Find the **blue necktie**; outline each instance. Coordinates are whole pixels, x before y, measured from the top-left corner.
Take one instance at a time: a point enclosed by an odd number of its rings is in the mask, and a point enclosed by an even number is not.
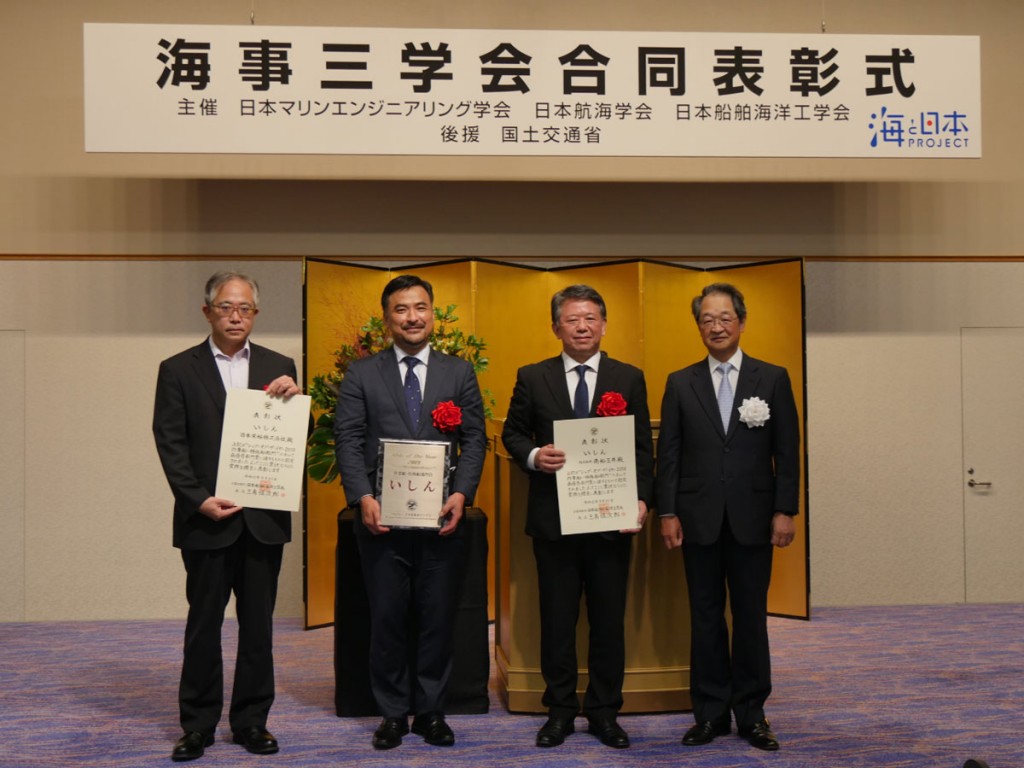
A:
[[[718,392],[717,399],[724,430],[728,432],[734,398],[734,394],[732,388],[729,378],[729,373],[732,368],[731,363],[724,363],[717,366],[716,370],[722,374],[722,380]]]
[[[406,356],[403,360],[407,367],[407,369],[404,380],[404,391],[407,410],[414,429],[418,427],[421,409],[421,402],[422,400],[419,380],[414,371],[415,366],[420,362],[417,358],[410,356]]]
[[[575,418],[587,418],[589,415],[589,392],[586,381],[585,374],[588,369],[587,365],[579,365],[574,368],[580,377],[575,392],[573,405]]]

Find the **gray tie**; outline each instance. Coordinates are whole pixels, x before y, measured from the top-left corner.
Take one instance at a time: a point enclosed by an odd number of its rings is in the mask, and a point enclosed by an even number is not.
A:
[[[722,363],[715,369],[722,374],[722,380],[718,392],[717,399],[724,430],[728,431],[734,399],[734,395],[729,378],[729,373],[733,366],[729,363]]]

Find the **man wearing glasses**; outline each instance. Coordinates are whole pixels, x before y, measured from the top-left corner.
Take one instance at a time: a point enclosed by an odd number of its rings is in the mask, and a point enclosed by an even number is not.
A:
[[[153,416],[153,431],[160,460],[174,496],[173,545],[180,549],[186,572],[186,594],[189,606],[179,691],[180,722],[184,733],[172,749],[172,761],[197,760],[212,743],[223,705],[223,670],[220,633],[227,601],[234,592],[238,622],[238,647],[229,718],[233,741],[255,755],[277,753],[278,743],[265,727],[274,695],[272,620],[284,544],[291,539],[291,517],[288,511],[247,508],[215,495],[222,426],[227,388],[263,389],[271,396],[289,397],[299,392],[294,360],[248,341],[260,300],[258,285],[247,275],[221,271],[209,278],[202,310],[212,329],[208,339],[160,363]]]
[[[799,500],[799,421],[787,370],[751,357],[739,349],[747,315],[743,294],[731,284],[717,283],[706,286],[691,306],[708,357],[669,376],[661,409],[656,488],[662,537],[668,548],[682,547],[691,614],[691,695],[696,723],[683,735],[682,744],[696,747],[730,733],[733,718],[740,736],[758,749],[776,751],[780,745],[765,716],[764,705],[771,691],[767,601],[774,547],[787,547],[793,540]],[[732,639],[725,618],[727,596],[732,616]]]

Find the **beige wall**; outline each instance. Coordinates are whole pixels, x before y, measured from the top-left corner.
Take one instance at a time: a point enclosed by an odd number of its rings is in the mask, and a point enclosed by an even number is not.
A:
[[[813,605],[963,602],[965,598],[965,543],[961,328],[983,326],[1024,326],[1019,314],[1019,295],[1024,282],[1024,263],[870,263],[810,263],[806,271],[808,330],[809,437],[811,462],[809,491]]]
[[[0,382],[4,387],[0,525],[0,620],[178,616],[183,612],[183,570],[170,542],[170,498],[153,451],[149,423],[157,362],[204,335],[198,290],[210,270],[239,265],[259,276],[267,294],[254,339],[301,358],[301,268],[299,255],[387,258],[392,264],[429,256],[542,258],[705,257],[1024,257],[1024,155],[1017,128],[1024,123],[1017,60],[1024,2],[825,0],[829,33],[980,34],[982,43],[984,158],[978,161],[892,161],[720,159],[616,160],[87,155],[82,152],[81,24],[86,21],[247,24],[253,3],[186,0],[173,6],[116,0],[7,0],[0,5],[0,50],[22,66],[0,67],[0,90],[6,98],[0,133],[0,257],[35,256],[41,260],[0,260]],[[1024,264],[914,264],[811,261],[807,267],[812,604],[954,602],[963,599],[959,328],[961,324],[1017,325],[1013,289],[1024,283]],[[815,32],[821,28],[821,0],[581,2],[431,3],[391,0],[357,6],[321,0],[256,1],[256,20],[264,24],[653,29]],[[301,545],[288,547],[280,614],[301,614]],[[908,358],[924,374],[892,383],[887,365]],[[114,260],[56,261],[46,256],[117,256]],[[139,256],[187,256],[196,260],[140,261]],[[923,436],[908,452],[904,427]]]
[[[239,268],[259,277],[262,310],[252,339],[301,360],[301,263],[225,261],[214,264],[194,261],[0,261],[0,368],[12,387],[3,389],[4,438],[1,456],[11,456],[20,476],[3,464],[0,561],[0,620],[152,618],[184,614],[184,570],[171,542],[172,498],[159,464],[150,431],[158,362],[202,340],[210,329],[201,312],[204,281],[216,267]],[[301,544],[287,546],[280,600],[280,615],[301,615]],[[23,432],[8,432],[7,414],[15,416],[23,414]],[[301,543],[301,521],[296,514],[292,527]],[[21,367],[21,378],[8,376]]]

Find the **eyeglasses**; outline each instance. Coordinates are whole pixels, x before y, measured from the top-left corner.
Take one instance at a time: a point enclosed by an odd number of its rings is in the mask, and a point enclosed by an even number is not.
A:
[[[243,318],[247,318],[252,316],[256,312],[256,308],[247,304],[243,304],[237,305],[225,302],[226,303],[214,304],[209,305],[216,314],[221,317],[230,317],[234,312],[238,312],[239,316]]]
[[[724,328],[730,328],[737,320],[736,316],[728,315],[724,315],[719,317],[704,317],[701,319],[699,324],[702,329],[711,329],[717,324]]]

